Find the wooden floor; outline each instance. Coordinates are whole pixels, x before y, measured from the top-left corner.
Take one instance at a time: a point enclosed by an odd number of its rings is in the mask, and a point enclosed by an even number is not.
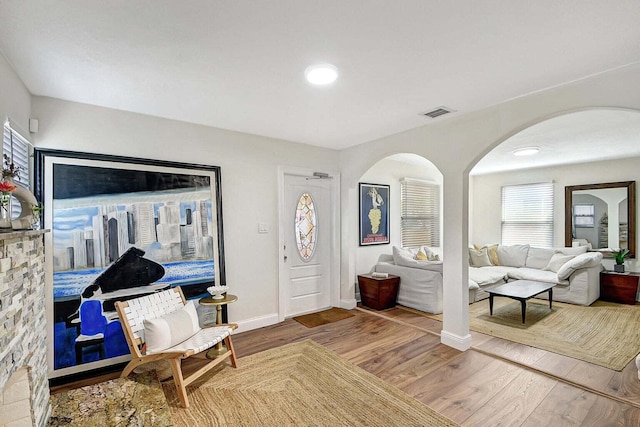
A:
[[[359,309],[353,310],[355,316],[323,326],[308,328],[291,319],[279,324],[234,335],[234,344],[238,356],[242,357],[287,343],[311,339],[404,391],[425,404],[464,426],[640,426],[640,383],[633,361],[621,373],[574,359],[515,343],[473,332],[473,350],[461,352],[440,344],[440,322],[397,308],[380,312]],[[75,385],[68,385],[59,389],[67,389]]]

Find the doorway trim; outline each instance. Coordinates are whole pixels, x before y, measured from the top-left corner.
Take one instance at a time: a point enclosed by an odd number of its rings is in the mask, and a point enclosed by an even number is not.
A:
[[[330,209],[330,218],[331,224],[329,256],[330,270],[330,302],[333,307],[340,307],[340,297],[341,293],[340,280],[340,229],[341,225],[340,210],[340,174],[332,171],[326,171],[322,168],[321,172],[326,172],[331,176],[330,195],[331,204]],[[314,170],[307,168],[288,166],[278,166],[278,282],[278,322],[285,321],[286,287],[286,280],[284,259],[285,223],[285,175],[291,175],[305,177],[313,177]]]

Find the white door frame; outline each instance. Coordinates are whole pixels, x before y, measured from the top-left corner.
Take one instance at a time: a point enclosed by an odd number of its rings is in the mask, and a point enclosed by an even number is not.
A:
[[[285,227],[294,225],[285,223],[285,175],[292,175],[308,177],[312,177],[315,171],[311,169],[291,166],[278,166],[278,288],[278,318],[280,323],[286,319],[284,310],[288,296],[286,268],[284,257]],[[329,256],[330,267],[330,302],[333,307],[340,307],[340,191],[340,174],[335,172],[327,171],[321,168],[321,172],[326,172],[331,176],[330,195],[331,204],[330,208],[331,224]]]

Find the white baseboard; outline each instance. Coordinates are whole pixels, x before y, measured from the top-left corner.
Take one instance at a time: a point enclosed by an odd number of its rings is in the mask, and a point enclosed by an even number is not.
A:
[[[441,343],[443,344],[461,351],[467,351],[471,346],[472,339],[470,333],[465,336],[459,336],[443,330],[441,332]]]
[[[248,331],[259,328],[272,325],[279,323],[278,313],[269,314],[269,315],[248,319],[236,322],[239,328],[234,332],[236,333]]]
[[[357,302],[355,298],[353,299],[341,299],[340,302],[340,308],[346,309],[349,310],[356,308],[357,304]]]

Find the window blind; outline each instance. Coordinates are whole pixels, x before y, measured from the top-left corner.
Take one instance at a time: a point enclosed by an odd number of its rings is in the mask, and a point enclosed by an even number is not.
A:
[[[553,219],[554,187],[552,182],[548,183],[542,183],[508,186],[502,187],[502,245],[527,244],[533,246],[549,248],[553,246]]]
[[[426,181],[409,178],[405,178],[401,180],[401,241],[402,247],[440,246],[440,186]]]
[[[15,128],[11,126],[11,122],[7,120],[4,125],[3,132],[2,158],[3,164],[3,168],[7,166],[4,161],[5,154],[9,157],[9,161],[14,163],[15,167],[20,168],[20,172],[18,176],[13,178],[14,183],[29,189],[30,185],[30,175],[29,164],[30,144]],[[14,198],[11,205],[12,215],[12,219],[20,215],[20,203]]]

